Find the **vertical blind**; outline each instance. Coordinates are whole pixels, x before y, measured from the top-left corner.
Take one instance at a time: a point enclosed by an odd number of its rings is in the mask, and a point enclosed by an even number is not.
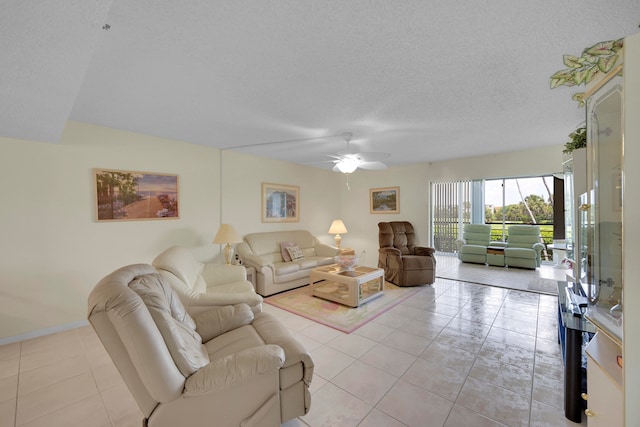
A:
[[[448,252],[452,253],[456,251],[456,246],[455,242],[458,237],[463,224],[467,224],[471,222],[472,214],[472,181],[452,181],[448,182],[431,182],[431,204],[433,239],[433,243],[437,252]]]

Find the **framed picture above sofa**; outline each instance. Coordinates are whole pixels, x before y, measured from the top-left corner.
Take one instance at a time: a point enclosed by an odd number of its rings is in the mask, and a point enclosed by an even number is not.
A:
[[[178,176],[166,174],[117,170],[94,169],[94,180],[96,217],[98,222],[111,221],[145,220],[158,219],[179,219],[178,198]]]
[[[383,188],[374,188],[370,189],[370,214],[397,214],[400,212],[399,207],[399,195],[400,191],[399,187],[387,187]]]
[[[299,222],[299,187],[295,186],[269,183],[262,183],[262,195],[261,218],[262,222]]]

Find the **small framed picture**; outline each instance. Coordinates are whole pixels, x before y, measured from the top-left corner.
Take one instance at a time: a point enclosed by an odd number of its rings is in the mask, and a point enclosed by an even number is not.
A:
[[[399,214],[399,187],[387,187],[385,188],[376,188],[370,189],[370,214]]]
[[[299,222],[299,187],[295,186],[269,183],[262,183],[262,212],[261,216],[262,222]]]

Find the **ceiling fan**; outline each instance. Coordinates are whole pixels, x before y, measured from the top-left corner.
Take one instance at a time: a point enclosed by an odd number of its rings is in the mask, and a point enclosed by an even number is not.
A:
[[[344,132],[342,135],[346,142],[347,146],[347,152],[339,152],[337,156],[330,156],[336,158],[333,161],[335,164],[332,170],[338,172],[348,174],[353,172],[358,168],[370,170],[383,170],[388,167],[380,161],[389,157],[391,154],[379,152],[368,152],[354,153],[350,151],[350,141],[353,136],[353,132]]]

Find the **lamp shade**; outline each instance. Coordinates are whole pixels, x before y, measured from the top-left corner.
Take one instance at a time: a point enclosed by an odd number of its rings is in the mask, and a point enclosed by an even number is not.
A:
[[[342,220],[338,219],[337,219],[332,222],[332,223],[328,232],[330,234],[344,234],[348,232]]]
[[[234,243],[238,243],[242,242],[242,239],[235,229],[234,229],[232,225],[228,224],[221,224],[219,229],[213,240],[213,243],[220,244]]]

